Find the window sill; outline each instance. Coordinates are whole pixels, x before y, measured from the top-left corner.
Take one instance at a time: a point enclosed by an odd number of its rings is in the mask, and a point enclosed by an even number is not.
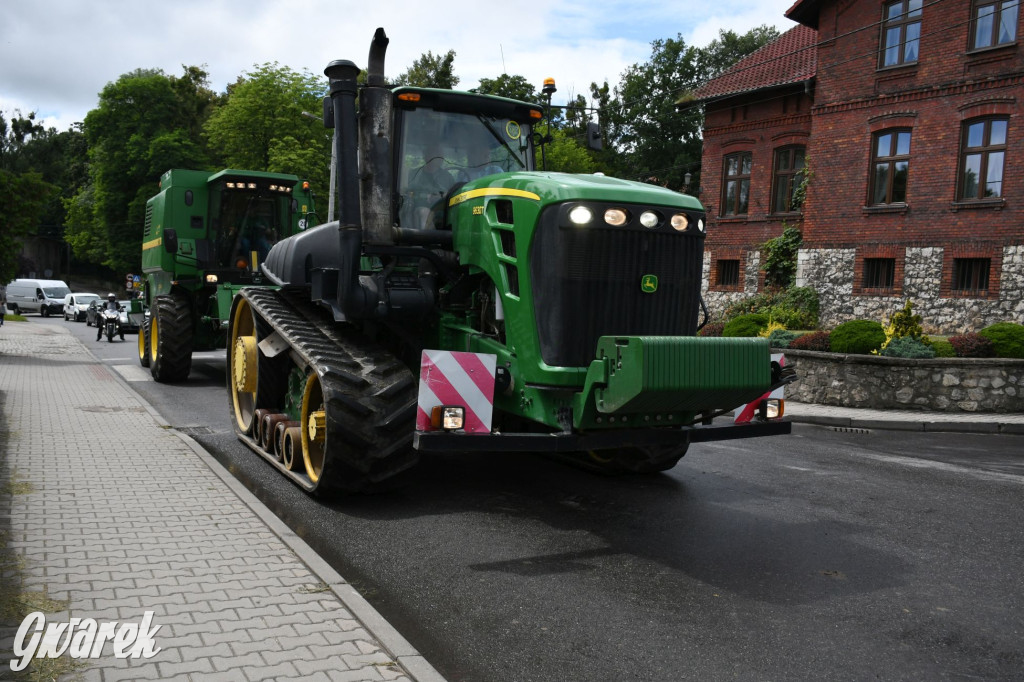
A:
[[[862,207],[865,214],[887,214],[894,213],[905,214],[908,210],[910,206],[906,203],[898,203],[866,206]]]
[[[881,75],[886,75],[904,69],[910,70],[915,69],[919,63],[918,61],[917,61],[887,66],[878,66],[875,72]]]
[[[779,221],[798,219],[802,218],[802,212],[798,211],[793,212],[785,212],[771,213],[766,216],[766,219],[770,220]]]
[[[951,203],[951,210],[955,211],[966,210],[986,209],[993,210],[1000,210],[1005,207],[1006,203],[1005,199],[1001,198],[992,200],[955,201]]]
[[[740,215],[718,216],[718,223],[735,223],[748,222],[748,214],[744,214]]]
[[[1012,42],[978,48],[969,49],[966,53],[968,58],[976,56],[985,56],[1002,50],[1011,51],[1015,49],[1017,45],[1016,41]]]

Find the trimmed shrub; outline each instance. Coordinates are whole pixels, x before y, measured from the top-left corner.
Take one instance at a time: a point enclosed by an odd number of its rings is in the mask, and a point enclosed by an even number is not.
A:
[[[791,329],[814,329],[818,324],[820,306],[817,291],[810,287],[792,287],[780,292],[765,292],[735,302],[726,309],[724,316],[728,320],[738,316],[755,313],[767,314],[771,320]]]
[[[962,335],[949,337],[948,341],[954,349],[956,357],[973,358],[984,358],[993,357],[994,351],[992,342],[987,338],[977,333],[972,332]]]
[[[939,340],[931,340],[931,346],[935,353],[935,357],[946,358],[952,358],[957,356],[956,352],[950,341],[941,339]]]
[[[799,336],[794,332],[783,329],[777,329],[768,335],[769,342],[771,347],[783,349],[789,348],[792,341]]]
[[[893,338],[886,347],[881,352],[881,356],[901,358],[934,358],[937,354],[931,346],[927,345],[920,340],[909,336]]]
[[[884,327],[886,339],[882,346],[883,351],[894,340],[902,338],[912,338],[926,345],[930,345],[931,341],[924,333],[921,325],[922,317],[913,313],[911,302],[908,298],[903,309],[894,313],[891,317],[888,325]]]
[[[981,330],[979,334],[992,342],[995,356],[1005,358],[1024,358],[1024,325],[1007,322],[1000,322]]]
[[[873,351],[878,351],[886,340],[886,336],[882,326],[879,322],[871,320],[853,320],[841,324],[834,329],[830,336],[830,347],[833,352],[855,354],[869,354]]]
[[[791,341],[788,347],[790,349],[799,350],[822,351],[826,352],[830,351],[830,336],[829,332],[819,331],[801,335]]]
[[[724,326],[724,322],[710,322],[700,329],[697,336],[708,337],[721,337]]]
[[[754,313],[755,314],[741,315],[726,323],[723,329],[722,336],[727,337],[755,337],[759,336],[760,332],[767,327],[769,323],[769,319],[766,314]]]

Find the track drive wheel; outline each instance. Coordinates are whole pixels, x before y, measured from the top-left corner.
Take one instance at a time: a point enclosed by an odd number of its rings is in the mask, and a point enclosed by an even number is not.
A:
[[[269,325],[258,317],[247,299],[243,296],[237,296],[232,305],[227,343],[227,386],[236,428],[241,434],[250,435],[255,434],[258,421],[256,412],[264,408],[280,408],[287,385],[287,374],[289,367],[286,354],[273,358],[264,357],[257,344],[271,333]]]
[[[192,339],[192,323],[189,301],[183,296],[172,294],[155,298],[151,312],[149,338],[150,369],[154,380],[163,383],[170,383],[184,381],[191,371]]]
[[[350,330],[339,335],[339,344],[329,360],[307,376],[300,412],[302,459],[315,494],[378,492],[395,486],[397,475],[416,464],[419,455],[412,447],[417,400],[416,385],[412,372],[393,355]]]
[[[138,355],[140,364],[144,369],[150,366],[149,343],[149,322],[144,320],[139,329],[137,342],[138,348]]]

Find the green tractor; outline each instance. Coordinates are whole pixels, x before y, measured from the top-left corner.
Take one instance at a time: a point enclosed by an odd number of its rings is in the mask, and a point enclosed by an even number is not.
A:
[[[240,439],[302,488],[316,495],[365,492],[388,486],[424,452],[543,452],[601,472],[655,473],[674,467],[692,442],[785,434],[792,428],[770,395],[795,376],[772,358],[766,338],[698,338],[700,318],[708,315],[700,296],[706,215],[697,199],[659,187],[602,176],[545,172],[535,167],[535,129],[545,113],[542,106],[458,91],[386,86],[383,73],[386,36],[379,28],[371,46],[366,86],[357,86],[358,66],[339,60],[327,66],[331,96],[325,100],[325,126],[334,127],[339,220],[308,229],[275,245],[260,269],[273,288],[238,290],[230,314],[227,382],[235,427]],[[714,419],[746,404],[753,418],[742,424]]]
[[[139,364],[150,369],[155,381],[176,382],[185,380],[191,371],[192,353],[226,347],[227,318],[233,297],[243,287],[268,285],[258,268],[274,244],[305,229],[313,210],[309,186],[294,175],[227,169],[215,173],[177,169],[162,174],[159,193],[147,201],[142,251],[143,282],[141,297],[133,301],[133,313],[146,312],[138,337]]]

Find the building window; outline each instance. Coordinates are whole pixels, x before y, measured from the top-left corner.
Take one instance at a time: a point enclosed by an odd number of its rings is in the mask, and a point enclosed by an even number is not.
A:
[[[966,122],[963,129],[959,199],[964,200],[978,200],[1003,197],[1002,182],[1007,140],[1007,119],[985,119]]]
[[[717,271],[716,284],[720,286],[734,286],[739,284],[740,261],[736,259],[728,260],[720,260],[717,261]]]
[[[989,287],[989,275],[991,259],[985,258],[955,258],[953,264],[952,290],[957,291],[987,291]]]
[[[786,213],[798,211],[801,207],[797,201],[797,191],[803,178],[801,172],[805,167],[805,146],[794,146],[776,149],[773,170],[772,213]]]
[[[889,67],[918,62],[921,28],[921,20],[923,0],[898,0],[884,4],[884,16],[882,30],[882,45],[880,61],[880,67]]]
[[[722,210],[722,216],[739,215],[745,215],[748,211],[748,205],[752,159],[752,155],[749,151],[727,155],[724,160],[724,172]]]
[[[891,130],[878,133],[874,136],[870,198],[871,205],[880,205],[906,202],[911,134],[910,130]]]
[[[971,49],[978,49],[1013,43],[1016,39],[1019,0],[1003,0],[995,2],[988,0],[975,0],[972,18]]]
[[[895,258],[865,258],[864,263],[864,267],[863,288],[892,288],[894,284],[895,266]]]

